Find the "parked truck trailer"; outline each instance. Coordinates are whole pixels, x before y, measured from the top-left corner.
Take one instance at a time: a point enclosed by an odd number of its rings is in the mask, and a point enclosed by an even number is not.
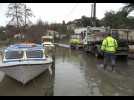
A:
[[[115,31],[119,33],[119,38],[124,39],[122,40],[128,41],[129,50],[128,57],[130,58],[134,58],[134,37],[133,33],[134,35],[134,30],[132,29],[113,29],[110,31]]]
[[[115,37],[117,41],[119,46],[117,50],[117,53],[114,55],[127,57],[128,55],[129,48],[128,45],[128,41],[120,37],[120,35],[117,31],[115,32],[115,31],[105,27],[92,27],[88,26],[87,28],[85,38],[84,36],[83,41],[84,51],[89,52],[93,54],[97,57],[103,56],[103,52],[101,50],[101,46],[103,39],[107,36],[105,35],[109,32]],[[113,33],[114,31],[114,34],[111,33]]]

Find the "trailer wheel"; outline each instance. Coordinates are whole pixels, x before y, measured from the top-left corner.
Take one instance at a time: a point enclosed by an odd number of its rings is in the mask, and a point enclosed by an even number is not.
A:
[[[83,50],[85,50],[83,51],[87,53],[87,46],[84,46]]]
[[[100,58],[101,56],[101,55],[98,51],[96,48],[94,54],[96,58]]]
[[[96,50],[95,49],[94,54],[97,59],[99,55],[98,56],[98,51]]]
[[[121,59],[123,62],[127,62],[128,60],[128,56],[126,55],[122,56],[121,55]]]
[[[73,45],[69,46],[72,48],[70,49],[75,49],[75,46]]]

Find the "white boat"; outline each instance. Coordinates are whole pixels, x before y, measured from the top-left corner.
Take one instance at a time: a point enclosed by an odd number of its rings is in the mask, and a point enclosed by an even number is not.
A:
[[[42,43],[43,41],[42,45],[48,50],[53,50],[55,46],[54,44],[54,40],[52,36],[43,36],[42,39]]]
[[[45,47],[49,47],[48,48],[50,47],[51,49],[55,47],[53,43],[51,42],[45,42],[41,44]]]
[[[14,44],[16,45],[12,45],[4,50],[3,55],[3,59],[0,65],[0,71],[2,71],[7,75],[12,78],[24,84],[25,84],[36,77],[42,73],[47,69],[52,66],[52,58],[46,57],[45,54],[45,50],[43,46],[35,44]]]

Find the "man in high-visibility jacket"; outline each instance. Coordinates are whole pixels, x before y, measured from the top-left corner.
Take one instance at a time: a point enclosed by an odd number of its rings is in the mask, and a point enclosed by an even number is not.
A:
[[[105,70],[109,62],[113,63],[112,64],[112,72],[114,68],[116,63],[116,58],[115,54],[117,50],[118,46],[118,44],[116,40],[116,38],[115,40],[109,32],[108,35],[103,41],[102,44],[101,49],[104,53],[104,70]]]

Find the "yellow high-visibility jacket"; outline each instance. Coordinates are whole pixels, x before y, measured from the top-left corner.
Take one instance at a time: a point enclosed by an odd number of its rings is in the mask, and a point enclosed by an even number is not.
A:
[[[104,39],[101,47],[101,50],[105,52],[111,53],[115,53],[117,51],[118,45],[117,41],[113,38],[113,37],[109,36],[108,37]]]

